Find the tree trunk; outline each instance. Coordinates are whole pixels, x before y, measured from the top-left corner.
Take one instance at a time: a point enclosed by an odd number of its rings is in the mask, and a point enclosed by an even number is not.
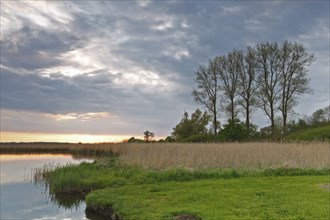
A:
[[[246,112],[246,127],[249,134],[250,134],[250,119],[249,118],[250,114],[249,107],[250,109],[249,104],[247,101]]]
[[[270,105],[270,109],[271,113],[270,111],[271,121],[271,131],[273,137],[275,134],[275,123],[274,114],[274,110],[273,103],[271,103]]]
[[[213,108],[215,109],[214,113],[213,118],[214,131],[214,135],[218,134],[217,133],[217,116],[216,107]],[[213,105],[215,106],[215,104]]]
[[[286,106],[283,106],[282,116],[283,118],[283,133],[286,134],[287,132],[287,110]]]
[[[234,101],[232,98],[231,103],[231,118],[233,122],[235,118],[234,107]]]

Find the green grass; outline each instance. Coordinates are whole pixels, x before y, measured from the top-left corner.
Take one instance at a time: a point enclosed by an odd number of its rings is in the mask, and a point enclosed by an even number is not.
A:
[[[118,158],[105,158],[92,163],[83,163],[79,165],[70,165],[45,172],[38,175],[44,175],[52,193],[64,192],[68,193],[77,192],[89,192],[86,197],[86,202],[89,209],[96,210],[109,214],[109,209],[125,220],[130,219],[134,220],[143,219],[174,219],[177,214],[189,214],[200,219],[318,219],[330,219],[330,192],[319,185],[330,184],[330,168],[316,169],[288,168],[240,169],[223,169],[219,168],[203,169],[195,169],[173,168],[162,170],[154,170],[146,169],[136,166],[123,165],[118,163]]]
[[[330,140],[330,125],[328,125],[324,126],[315,128],[310,128],[306,130],[299,131],[288,135],[286,137],[287,140],[306,141],[319,140]]]
[[[126,184],[127,178],[125,178],[125,175],[121,175],[120,173],[122,169],[114,169],[111,164],[115,163],[110,159],[106,165],[98,162],[91,163],[86,163],[84,162],[79,165],[67,165],[63,167],[59,167],[52,171],[47,171],[43,173],[38,173],[35,176],[35,180],[40,179],[40,175],[43,175],[42,181],[45,180],[49,188],[52,193],[66,193],[87,192],[92,190],[105,188],[108,187],[116,187],[121,186]],[[135,171],[132,168],[130,171],[131,172]]]
[[[118,215],[124,219],[174,219],[174,216],[181,213],[191,214],[202,219],[212,220],[227,219],[329,219],[330,215],[330,192],[319,187],[319,184],[325,184],[330,182],[329,176],[302,176],[298,177],[249,177],[226,179],[210,179],[198,180],[187,182],[165,182],[161,184],[153,184],[129,185],[118,188],[112,188],[94,191],[88,194],[86,198],[87,206],[91,207],[96,206],[111,206]]]
[[[86,192],[97,189],[101,189],[109,187],[119,187],[130,184],[160,183],[172,181],[181,182],[193,181],[203,179],[221,179],[245,177],[276,176],[295,176],[318,175],[330,175],[330,169],[326,168],[320,169],[281,168],[271,169],[256,169],[252,170],[242,169],[224,169],[220,168],[191,170],[182,168],[174,168],[163,170],[148,170],[137,166],[119,165],[116,158],[105,159],[92,163],[83,163],[79,165],[69,165],[55,169],[56,170],[50,172],[45,168],[45,172],[38,172],[34,179],[40,179],[40,175],[44,176],[51,192],[55,193],[62,192],[72,193],[75,192]]]
[[[105,169],[99,169],[95,166],[91,166],[87,164],[83,164],[79,166],[73,165],[69,165],[65,167],[57,169],[52,173],[47,175],[50,184],[49,185],[50,190],[54,192],[66,192],[70,193],[75,192],[87,192],[94,189],[98,189],[107,187],[111,186],[112,175],[107,173]]]

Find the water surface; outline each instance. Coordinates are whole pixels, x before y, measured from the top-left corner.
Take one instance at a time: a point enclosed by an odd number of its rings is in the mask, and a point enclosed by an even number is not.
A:
[[[50,195],[44,184],[37,184],[33,182],[33,174],[35,169],[51,164],[54,165],[77,164],[83,161],[90,162],[94,160],[83,158],[73,158],[73,156],[68,154],[26,154],[14,155],[2,154],[0,157],[0,166],[1,170],[0,183],[0,219],[4,219],[8,220],[15,219],[39,219],[65,219],[69,220],[74,219],[85,220],[89,219],[94,220],[102,219],[102,217],[90,212],[85,212],[86,206],[83,197],[80,195]]]

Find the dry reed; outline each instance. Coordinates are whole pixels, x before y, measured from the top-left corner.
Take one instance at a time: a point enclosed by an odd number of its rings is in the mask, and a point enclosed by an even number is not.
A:
[[[5,145],[0,145],[0,152],[5,150],[12,149],[17,152],[21,150],[42,151],[51,149],[55,151],[58,150],[86,152],[91,152],[95,151],[107,153],[112,152],[119,155],[119,160],[121,164],[137,165],[153,169],[163,169],[175,167],[196,168],[241,168],[245,169],[284,168],[314,168],[318,169],[325,168],[330,168],[330,146],[329,142],[309,142],[305,143],[221,143],[217,144],[205,143],[198,144],[186,143],[148,143],[130,144],[126,143],[118,144],[49,144],[13,145],[9,146]]]
[[[209,168],[213,167],[222,168],[262,169],[267,168],[330,168],[330,145],[326,142],[310,142],[308,143],[233,143],[211,144],[186,144],[180,143],[158,144],[124,144],[118,145],[115,150],[120,156],[119,158],[121,163],[133,165],[139,165],[146,168],[159,169],[163,169],[173,167],[198,168]]]

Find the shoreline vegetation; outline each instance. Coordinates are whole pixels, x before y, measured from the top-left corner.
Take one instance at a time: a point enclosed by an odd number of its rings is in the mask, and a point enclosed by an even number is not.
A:
[[[46,166],[38,170],[35,175],[35,181],[44,182],[52,195],[80,193],[84,195],[88,210],[101,213],[111,219],[177,219],[182,220],[209,219],[327,219],[330,215],[330,191],[326,188],[330,183],[330,147],[329,142],[307,142],[305,143],[232,143],[210,144],[175,143],[105,144],[34,144],[8,145],[0,144],[0,153],[31,153],[54,153],[58,152],[76,155],[89,155],[100,156],[92,163],[82,163],[78,165],[67,165],[63,167],[51,168]]]
[[[330,160],[328,159],[330,154],[330,142],[320,142],[317,141],[313,142],[280,143],[268,142],[224,143],[143,143],[93,144],[84,144],[52,143],[44,144],[26,143],[8,144],[0,143],[0,154],[31,153],[68,153],[74,155],[85,155],[105,157],[110,156],[117,156],[119,165],[129,165],[140,166],[146,169],[154,169],[159,170],[171,168],[188,168],[186,169],[215,168],[255,169],[264,168],[317,168],[315,169],[330,167]]]

